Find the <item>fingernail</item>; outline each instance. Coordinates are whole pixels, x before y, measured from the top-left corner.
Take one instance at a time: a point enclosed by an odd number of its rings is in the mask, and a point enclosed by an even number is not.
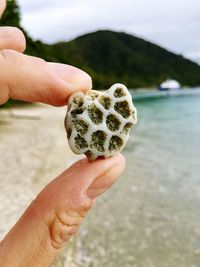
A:
[[[69,79],[74,82],[84,82],[91,83],[91,77],[85,72],[77,68],[73,67],[70,66],[69,69]]]
[[[77,86],[77,83],[79,87],[83,86],[86,87],[87,90],[90,90],[92,87],[92,80],[90,76],[85,72],[75,67],[68,65],[63,64],[49,63],[49,66],[53,69],[56,74],[66,82],[72,86]]]
[[[123,172],[125,164],[125,161],[123,156],[120,155],[115,158],[115,162],[113,162],[113,165],[109,166],[111,167],[107,169],[107,171],[100,175],[93,183],[90,187],[87,192],[88,197],[92,198],[96,198],[97,197],[109,189],[114,183],[121,174]]]

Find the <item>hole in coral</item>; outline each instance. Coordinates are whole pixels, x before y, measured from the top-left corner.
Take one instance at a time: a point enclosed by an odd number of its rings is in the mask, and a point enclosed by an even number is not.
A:
[[[77,107],[81,107],[83,104],[84,103],[83,96],[79,95],[78,95],[74,97],[72,101]]]
[[[92,135],[92,139],[91,148],[94,148],[100,152],[104,152],[105,151],[104,146],[107,136],[107,134],[103,131],[99,130],[95,132]]]
[[[126,123],[126,125],[124,126],[123,133],[124,131],[127,135],[130,129],[133,125],[133,124],[129,122],[130,123]]]
[[[123,141],[120,137],[116,136],[112,136],[109,142],[109,150],[110,152],[115,151],[119,151],[123,145]]]
[[[98,124],[102,123],[103,119],[103,114],[101,110],[94,104],[93,104],[89,106],[88,109],[88,114],[90,118],[94,124]]]
[[[138,114],[134,111],[132,112],[132,116],[135,122],[136,119],[137,121],[137,115],[135,114]]]
[[[101,96],[99,100],[99,102],[104,108],[108,110],[110,108],[111,104],[111,99],[109,97]]]
[[[99,94],[98,93],[93,91],[89,91],[88,94],[92,99],[92,100],[96,100],[94,99],[98,98]]]
[[[84,111],[84,109],[82,108],[78,108],[71,111],[71,116],[74,118],[78,117],[76,116],[83,113]]]
[[[78,150],[80,150],[84,149],[88,147],[88,145],[85,139],[78,134],[74,139],[75,141],[75,145]]]
[[[89,125],[84,121],[82,120],[76,120],[72,121],[72,122],[77,132],[81,134],[81,135],[85,135],[83,134],[87,133]]]
[[[124,100],[126,101],[116,102],[114,108],[120,115],[121,115],[125,118],[128,118],[131,114],[132,113],[130,109],[130,107],[128,101]]]
[[[116,98],[120,98],[121,97],[126,96],[126,94],[122,88],[117,88],[114,93],[114,95]]]
[[[115,116],[115,115],[111,114],[107,116],[106,122],[107,126],[110,131],[115,131],[119,130],[119,128],[121,124],[120,120]]]

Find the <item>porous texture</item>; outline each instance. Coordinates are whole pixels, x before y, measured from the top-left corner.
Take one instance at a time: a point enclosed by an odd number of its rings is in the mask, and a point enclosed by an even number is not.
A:
[[[137,111],[132,102],[132,97],[127,88],[121,84],[114,84],[109,90],[102,92],[92,90],[86,93],[78,92],[70,96],[69,101],[67,114],[65,120],[65,125],[70,146],[73,152],[77,154],[84,154],[92,161],[100,157],[103,158],[108,158],[120,152],[124,147],[129,137],[130,128],[137,123]]]

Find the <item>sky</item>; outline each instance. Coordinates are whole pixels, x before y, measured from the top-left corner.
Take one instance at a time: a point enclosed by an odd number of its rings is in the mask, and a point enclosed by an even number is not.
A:
[[[34,39],[39,39],[48,43],[54,43],[62,40],[70,40],[80,35],[100,29],[109,29],[119,31],[123,31],[140,37],[160,45],[178,54],[181,54],[200,63],[200,0],[106,0],[27,0],[18,0],[21,7],[22,15],[22,24],[28,31]]]

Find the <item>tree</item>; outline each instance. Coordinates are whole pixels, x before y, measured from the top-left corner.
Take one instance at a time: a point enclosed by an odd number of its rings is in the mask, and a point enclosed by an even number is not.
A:
[[[3,26],[11,26],[20,27],[20,23],[21,17],[19,6],[16,0],[7,0],[7,6],[6,10],[3,15],[0,21],[0,25]]]

